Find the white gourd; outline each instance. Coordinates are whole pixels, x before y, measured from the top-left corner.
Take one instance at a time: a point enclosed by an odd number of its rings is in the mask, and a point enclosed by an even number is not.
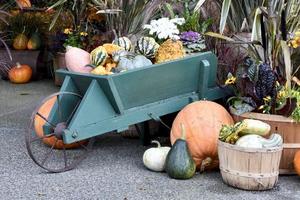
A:
[[[241,147],[250,148],[263,148],[262,142],[263,138],[262,136],[256,135],[247,135],[242,137],[236,142],[235,146],[236,145]]]
[[[281,136],[278,134],[273,134],[267,139],[259,135],[254,135],[247,135],[240,138],[236,143],[237,146],[249,148],[271,148],[280,146],[283,144],[283,140]]]
[[[164,168],[167,155],[171,148],[169,147],[161,147],[160,143],[157,141],[152,141],[152,143],[155,143],[159,146],[152,148],[151,148],[145,151],[143,157],[143,162],[146,167],[151,170],[159,172],[164,171]]]

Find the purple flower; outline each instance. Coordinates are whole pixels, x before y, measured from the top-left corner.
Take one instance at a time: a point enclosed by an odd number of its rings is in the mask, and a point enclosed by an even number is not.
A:
[[[180,36],[180,39],[183,41],[196,43],[197,41],[201,40],[201,34],[200,34],[197,32],[191,31],[187,31],[189,32],[182,32]]]

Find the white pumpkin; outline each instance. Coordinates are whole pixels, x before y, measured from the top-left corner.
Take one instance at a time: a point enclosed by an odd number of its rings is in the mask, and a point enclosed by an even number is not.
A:
[[[151,170],[159,172],[164,171],[164,168],[167,155],[171,148],[169,147],[161,147],[160,143],[157,141],[152,141],[152,143],[155,143],[159,146],[152,148],[151,148],[145,151],[143,157],[143,162],[146,167]]]

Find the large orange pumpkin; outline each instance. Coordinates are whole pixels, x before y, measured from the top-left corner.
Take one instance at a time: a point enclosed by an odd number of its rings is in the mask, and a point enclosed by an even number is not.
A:
[[[9,79],[12,83],[21,84],[29,82],[32,76],[32,70],[30,66],[26,65],[22,65],[19,63],[17,63],[17,65],[9,70],[8,77],[9,75]]]
[[[300,150],[298,150],[295,154],[293,164],[294,162],[294,168],[297,174],[300,176]]]
[[[225,108],[218,104],[210,101],[198,101],[188,105],[182,110],[179,113],[176,117],[173,123],[170,137],[172,145],[174,144],[177,139],[181,138],[181,134],[180,123],[184,124],[186,131],[186,140],[191,154],[197,166],[198,170],[202,171],[205,169],[213,169],[217,167],[218,163],[217,144],[218,140],[219,132],[223,124],[230,125],[235,124],[230,114],[226,110]]]
[[[54,105],[56,101],[56,96],[54,96],[43,104],[38,111],[40,114],[46,118],[48,118],[52,108]],[[37,115],[35,116],[34,125],[35,131],[37,135],[37,136],[41,137],[44,136],[43,128],[43,124],[44,126],[46,122],[42,118]],[[79,144],[85,144],[86,142],[84,141],[80,143],[66,144],[64,144],[62,140],[58,140],[54,146],[55,149],[63,149],[64,146],[66,149],[77,148],[81,145]],[[56,137],[54,136],[51,137],[43,139],[43,142],[47,145],[51,147],[52,147],[56,140]]]

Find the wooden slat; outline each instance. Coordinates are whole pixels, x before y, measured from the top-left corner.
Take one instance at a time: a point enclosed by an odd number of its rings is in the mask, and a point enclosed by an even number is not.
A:
[[[218,150],[219,154],[220,168],[222,176],[224,182],[234,187],[235,187],[247,190],[265,190],[270,189],[274,187],[278,180],[280,158],[282,153],[282,147],[274,148],[270,151],[266,151],[266,149],[257,149],[253,150],[236,146],[218,141]]]

